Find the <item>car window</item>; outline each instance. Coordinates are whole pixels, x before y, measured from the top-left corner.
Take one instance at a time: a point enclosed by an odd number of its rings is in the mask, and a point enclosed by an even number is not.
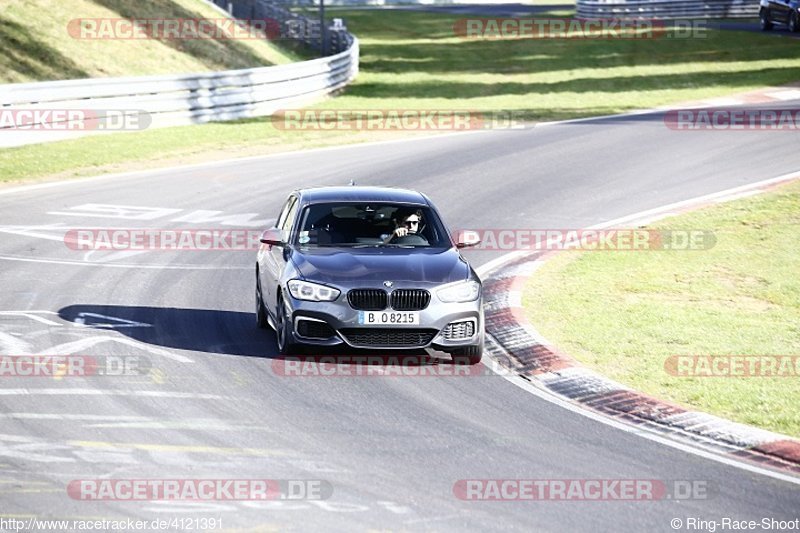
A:
[[[281,231],[282,239],[287,242],[289,241],[291,232],[291,227],[294,220],[298,205],[298,199],[294,196],[290,198],[287,211],[282,223],[278,226]]]
[[[285,221],[289,210],[290,206],[295,198],[292,194],[286,201],[281,209],[280,213],[275,224],[275,228],[281,228]]]
[[[426,206],[379,203],[372,204],[358,203],[321,203],[306,207],[300,218],[296,243],[308,246],[367,246],[396,245],[423,247],[450,247],[450,243],[443,225],[433,211]],[[421,213],[421,223],[417,232],[410,238],[390,240],[396,227],[395,221],[417,212]]]

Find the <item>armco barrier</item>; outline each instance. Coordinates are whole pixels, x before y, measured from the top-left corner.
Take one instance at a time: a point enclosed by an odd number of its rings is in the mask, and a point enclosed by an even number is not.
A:
[[[151,128],[186,125],[270,115],[280,109],[308,103],[343,87],[358,74],[359,44],[355,37],[345,32],[336,36],[342,51],[327,57],[284,65],[216,72],[176,75],[116,78],[103,78],[0,85],[0,116],[8,117],[21,112],[34,116],[25,121],[30,126],[23,129],[11,127],[8,120],[0,120],[0,148],[68,139],[108,131],[108,129],[81,128],[66,130],[64,113],[47,113],[51,111],[76,110],[100,120],[117,118],[121,112],[137,115],[139,123]]]
[[[749,18],[758,16],[758,0],[631,0],[576,0],[577,17],[586,19],[609,18],[675,19],[684,18]],[[351,6],[355,7],[374,6],[446,6],[480,4],[506,4],[509,9],[514,2],[509,0],[338,0],[324,0],[327,6]],[[293,5],[314,6],[319,0],[275,0]],[[252,2],[260,0],[213,0],[219,5],[241,2]],[[563,6],[553,6],[561,8],[570,3],[565,1]]]
[[[617,19],[621,18],[664,19],[717,18],[752,18],[758,16],[759,4],[758,0],[611,0],[607,1],[597,0],[576,0],[576,14],[578,18],[587,19]]]

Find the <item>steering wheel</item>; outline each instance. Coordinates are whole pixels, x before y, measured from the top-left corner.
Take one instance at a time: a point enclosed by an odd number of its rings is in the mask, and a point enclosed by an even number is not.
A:
[[[388,242],[392,244],[405,245],[420,245],[425,246],[429,245],[428,240],[423,236],[416,234],[408,234],[401,237],[395,236]]]

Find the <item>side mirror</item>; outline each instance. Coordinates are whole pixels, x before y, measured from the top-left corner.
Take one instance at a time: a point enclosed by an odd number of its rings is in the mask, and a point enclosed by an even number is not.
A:
[[[278,246],[282,246],[285,244],[282,239],[282,235],[280,229],[275,228],[265,230],[262,234],[261,233],[260,242],[264,244]]]
[[[481,241],[480,236],[477,231],[469,230],[459,231],[456,241],[456,248],[463,248],[470,247],[478,245]]]

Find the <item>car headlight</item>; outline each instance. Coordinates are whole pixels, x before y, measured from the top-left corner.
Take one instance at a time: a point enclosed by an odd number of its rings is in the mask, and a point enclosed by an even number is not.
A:
[[[479,297],[480,293],[480,283],[471,280],[469,281],[459,282],[437,291],[437,295],[442,302],[451,303],[459,303],[473,301]]]
[[[314,301],[333,301],[339,296],[340,292],[338,289],[319,284],[298,280],[292,280],[288,282],[289,293],[295,298],[299,300]]]

